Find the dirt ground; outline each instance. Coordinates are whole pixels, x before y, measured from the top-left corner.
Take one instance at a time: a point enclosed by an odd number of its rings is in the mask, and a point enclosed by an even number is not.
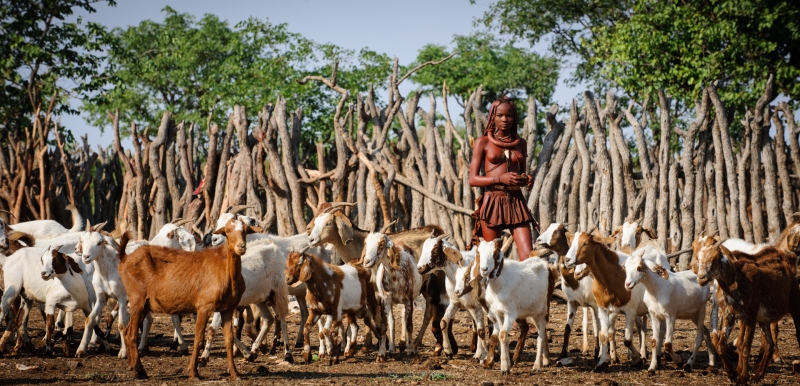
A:
[[[673,385],[728,384],[728,379],[721,369],[707,369],[708,357],[704,343],[693,372],[685,373],[670,362],[663,362],[655,376],[649,377],[644,369],[630,367],[626,351],[620,343],[622,364],[612,365],[608,373],[591,373],[594,363],[591,356],[579,353],[582,345],[581,313],[576,317],[570,346],[573,363],[566,366],[550,366],[537,373],[531,373],[535,352],[536,339],[528,338],[521,363],[512,367],[510,376],[500,376],[498,364],[491,370],[485,370],[471,359],[472,353],[468,353],[471,323],[467,312],[459,311],[453,330],[459,343],[459,352],[453,359],[431,358],[434,340],[431,334],[427,332],[419,359],[399,355],[385,363],[375,363],[376,352],[361,353],[334,366],[327,366],[327,360],[317,361],[310,365],[302,365],[302,349],[293,349],[295,364],[282,363],[282,355],[261,355],[252,363],[237,357],[237,367],[244,381],[250,384],[282,384],[305,385],[344,384],[351,385],[390,384],[489,384],[559,385],[566,384],[612,385],[619,384]],[[150,340],[150,353],[143,357],[143,364],[150,377],[148,381],[134,381],[132,372],[128,370],[127,362],[107,353],[91,352],[88,358],[76,359],[63,353],[63,343],[57,343],[53,357],[45,357],[40,353],[23,353],[18,358],[0,357],[0,384],[14,385],[52,383],[57,384],[92,383],[143,383],[165,385],[184,383],[188,380],[186,368],[190,357],[169,350],[173,328],[167,316],[157,316]],[[791,371],[791,362],[800,358],[792,321],[789,317],[781,323],[779,346],[784,357],[783,363],[770,365],[764,380],[765,384],[783,385],[800,383],[800,376]],[[563,328],[566,318],[566,306],[561,292],[557,290],[551,308],[551,320],[547,327],[551,337],[550,354],[554,364],[563,340]],[[205,382],[226,382],[227,374],[222,336],[219,332],[208,365],[198,371]],[[675,347],[685,360],[689,357],[695,334],[691,322],[679,322],[675,334]],[[31,313],[31,334],[38,349],[44,351],[43,322],[38,310]],[[184,336],[192,343],[194,327],[191,319],[183,319]],[[290,339],[293,343],[300,314],[293,314],[289,320]],[[72,333],[75,343],[70,350],[73,357],[81,331]],[[758,351],[759,331],[754,342],[752,364]],[[83,316],[76,314],[75,326],[83,326]],[[415,314],[416,327],[421,322],[422,312],[418,310]],[[512,348],[520,334],[516,329],[512,335]],[[624,324],[620,320],[617,324],[620,335]],[[19,366],[37,366],[28,370],[21,370]],[[312,338],[312,345],[315,353],[317,340]]]

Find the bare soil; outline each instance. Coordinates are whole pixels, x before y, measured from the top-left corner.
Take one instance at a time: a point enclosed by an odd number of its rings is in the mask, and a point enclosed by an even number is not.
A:
[[[255,362],[247,362],[238,356],[236,366],[247,384],[291,384],[296,385],[329,384],[368,385],[390,384],[490,384],[560,385],[567,384],[612,385],[621,384],[672,385],[729,384],[722,368],[709,369],[705,343],[701,348],[694,371],[687,373],[667,361],[663,361],[655,376],[649,377],[645,369],[629,367],[627,352],[621,344],[619,351],[622,363],[613,365],[604,373],[593,373],[594,362],[591,353],[584,355],[579,351],[582,346],[581,313],[576,317],[570,345],[572,364],[565,366],[550,366],[539,372],[531,373],[535,352],[536,339],[529,337],[520,363],[513,366],[510,375],[501,377],[497,363],[492,370],[485,370],[473,360],[469,351],[471,322],[467,313],[462,311],[457,314],[454,332],[459,343],[459,353],[452,359],[432,356],[434,338],[428,331],[418,359],[399,354],[385,363],[375,363],[376,354],[373,350],[329,367],[326,359],[307,365],[302,364],[302,349],[293,349],[295,364],[282,363],[282,355],[270,354],[259,356]],[[0,384],[20,385],[24,384],[127,383],[168,385],[186,382],[189,356],[169,350],[172,334],[172,326],[167,316],[156,316],[150,340],[150,352],[141,359],[150,379],[145,381],[135,381],[126,361],[107,353],[90,351],[88,358],[77,359],[73,358],[81,330],[72,333],[71,355],[65,355],[62,343],[57,343],[53,357],[43,357],[44,324],[39,311],[31,312],[30,333],[39,352],[22,354],[18,357],[0,357]],[[791,362],[800,358],[792,320],[788,318],[781,323],[779,345],[784,361],[770,366],[764,380],[766,384],[784,385],[800,383],[800,377],[791,371]],[[547,328],[551,337],[550,356],[553,364],[561,348],[566,311],[562,293],[557,290],[551,308],[551,320]],[[228,378],[222,336],[218,333],[208,366],[199,370],[204,382],[226,382]],[[684,359],[688,359],[695,335],[693,324],[681,321],[676,327],[674,345]],[[289,320],[290,339],[293,344],[300,315],[294,313]],[[193,320],[186,318],[183,323],[185,337],[193,343]],[[755,337],[751,367],[758,352],[760,332]],[[414,317],[418,330],[423,314],[418,310]],[[75,314],[75,326],[83,326],[83,316]],[[316,330],[311,334],[314,353],[317,345]],[[512,349],[519,336],[519,330],[512,333]],[[617,341],[621,342],[622,324],[620,320]],[[29,370],[19,370],[20,365],[37,367]],[[595,346],[590,338],[590,350]]]

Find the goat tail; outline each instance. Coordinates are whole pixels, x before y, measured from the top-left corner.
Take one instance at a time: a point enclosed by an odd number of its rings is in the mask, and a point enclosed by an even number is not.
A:
[[[75,205],[69,204],[64,208],[71,212],[72,220],[72,227],[69,232],[79,232],[84,230],[83,227],[84,226],[83,219],[80,213]]]
[[[121,260],[122,262],[125,257],[125,253],[127,245],[131,239],[132,235],[130,231],[125,231],[122,235],[119,243],[119,247],[118,252],[120,262]]]

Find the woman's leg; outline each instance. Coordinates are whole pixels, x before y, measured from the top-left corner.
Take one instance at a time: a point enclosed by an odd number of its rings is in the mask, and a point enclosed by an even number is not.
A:
[[[502,236],[503,227],[501,226],[494,227],[490,227],[484,223],[481,227],[483,239],[487,241],[492,241]]]
[[[512,234],[516,245],[519,258],[521,262],[527,259],[530,255],[532,248],[531,232],[530,225],[527,223],[516,226],[512,230]]]

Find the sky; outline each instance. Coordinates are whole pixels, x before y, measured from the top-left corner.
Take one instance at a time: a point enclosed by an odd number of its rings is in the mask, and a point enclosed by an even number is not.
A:
[[[119,0],[115,7],[98,4],[95,13],[79,12],[75,16],[110,27],[125,27],[137,24],[144,20],[163,21],[164,15],[162,9],[168,5],[179,12],[191,13],[199,18],[206,14],[214,14],[233,25],[252,16],[260,19],[268,18],[271,23],[287,23],[290,31],[298,33],[318,43],[331,43],[356,51],[364,47],[398,58],[401,65],[412,62],[423,45],[431,43],[449,46],[454,35],[464,35],[474,31],[473,21],[484,13],[494,1],[476,0],[473,5],[467,0],[406,0],[400,1],[308,0],[286,1],[262,0],[241,1],[185,0],[158,1],[154,0]],[[109,127],[102,134],[99,129],[90,127],[81,116],[63,116],[60,121],[77,137],[89,132],[89,144],[107,146],[114,140]],[[552,100],[563,106],[584,89],[568,87],[563,80],[569,76],[569,69],[564,69],[561,75]],[[404,96],[414,86],[409,82],[404,82],[399,89]],[[546,43],[541,42],[533,49],[542,54],[546,54]],[[458,115],[459,105],[450,102],[451,114]]]

